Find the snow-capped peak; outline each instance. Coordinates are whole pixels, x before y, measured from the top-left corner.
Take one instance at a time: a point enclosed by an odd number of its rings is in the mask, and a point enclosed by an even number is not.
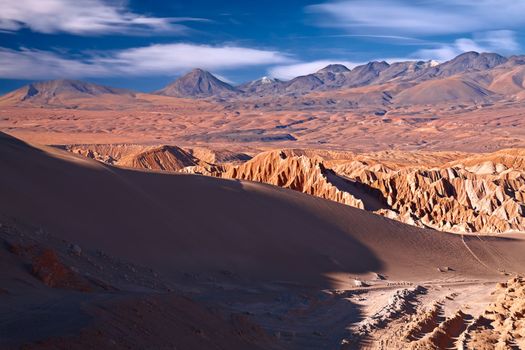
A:
[[[274,82],[274,80],[266,76],[265,76],[261,78],[260,81],[263,84],[269,84]]]

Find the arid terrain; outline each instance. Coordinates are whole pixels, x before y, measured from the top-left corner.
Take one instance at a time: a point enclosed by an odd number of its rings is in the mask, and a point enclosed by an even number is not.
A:
[[[525,104],[525,60],[521,55],[507,58],[494,54],[481,54],[470,52],[437,66],[428,62],[400,62],[389,65],[385,62],[373,62],[350,70],[334,64],[308,76],[298,77],[288,82],[261,80],[235,87],[220,81],[207,72],[195,70],[155,94],[138,93],[76,81],[57,81],[36,83],[0,97],[0,128],[13,135],[46,144],[99,143],[135,143],[164,144],[194,147],[198,145],[226,145],[230,148],[320,148],[334,150],[374,151],[387,149],[406,150],[447,150],[475,152],[488,152],[506,148],[525,147],[522,112]]]
[[[19,349],[516,349],[525,348],[525,107],[525,57],[469,52],[447,62],[373,62],[351,69],[333,64],[315,73],[286,81],[264,78],[235,87],[198,68],[155,93],[141,93],[72,80],[38,81],[0,97],[0,349]]]

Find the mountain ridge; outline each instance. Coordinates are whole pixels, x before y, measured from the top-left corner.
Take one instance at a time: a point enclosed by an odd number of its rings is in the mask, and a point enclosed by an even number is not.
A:
[[[489,103],[495,98],[510,94],[517,94],[520,99],[525,96],[525,87],[523,83],[525,60],[524,56],[512,56],[508,58],[495,53],[466,52],[448,61],[438,64],[434,61],[408,61],[388,63],[384,61],[373,61],[350,69],[341,64],[331,64],[313,73],[296,77],[287,81],[266,77],[234,86],[221,80],[209,72],[199,68],[194,69],[151,95],[198,99],[224,99],[228,101],[250,101],[274,96],[285,97],[294,97],[306,96],[314,92],[336,92],[369,87],[374,87],[374,91],[384,93],[395,98],[395,94],[408,95],[406,91],[423,83],[422,87],[435,85],[440,87],[436,94],[436,98],[410,99],[410,103],[421,104],[448,102],[476,102]],[[34,101],[43,104],[59,104],[63,100],[73,97],[91,98],[106,95],[135,97],[133,91],[121,89],[116,89],[78,80],[54,80],[42,82],[32,83],[0,97],[0,103],[9,105]],[[361,91],[357,93],[362,95],[349,105],[358,105],[363,99],[368,100]],[[264,101],[266,105],[274,103]],[[399,102],[406,99],[399,97]],[[463,80],[462,84],[456,83]],[[437,83],[425,83],[431,81]]]

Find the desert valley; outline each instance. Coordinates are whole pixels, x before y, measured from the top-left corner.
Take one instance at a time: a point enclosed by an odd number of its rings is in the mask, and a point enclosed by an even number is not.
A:
[[[341,64],[331,64],[314,73],[287,80],[265,78],[233,86],[201,68],[194,69],[158,91],[147,93],[104,86],[80,80],[36,81],[0,97],[0,333],[0,349],[525,349],[525,195],[525,56],[505,56],[494,53],[467,52],[447,61],[370,62],[350,69]]]

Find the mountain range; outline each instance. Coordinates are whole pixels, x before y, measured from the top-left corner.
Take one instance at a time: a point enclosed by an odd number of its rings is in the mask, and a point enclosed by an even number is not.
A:
[[[200,99],[209,99],[217,101],[247,101],[256,107],[294,104],[294,108],[314,105],[342,107],[374,106],[432,104],[444,102],[489,103],[500,100],[520,100],[525,98],[525,56],[505,57],[495,53],[467,52],[441,64],[434,61],[412,61],[389,63],[382,61],[375,61],[350,69],[340,64],[332,64],[314,73],[284,81],[267,77],[234,86],[221,80],[209,72],[196,68],[163,88],[150,94],[139,95],[160,95],[170,97]],[[33,83],[0,97],[0,105],[37,104],[41,105],[66,103],[73,99],[98,99],[102,96],[119,99],[124,98],[128,101],[136,98],[136,93],[129,90],[112,88],[75,80],[55,80]],[[338,99],[334,99],[333,92],[337,92]],[[300,103],[294,100],[299,97]]]

